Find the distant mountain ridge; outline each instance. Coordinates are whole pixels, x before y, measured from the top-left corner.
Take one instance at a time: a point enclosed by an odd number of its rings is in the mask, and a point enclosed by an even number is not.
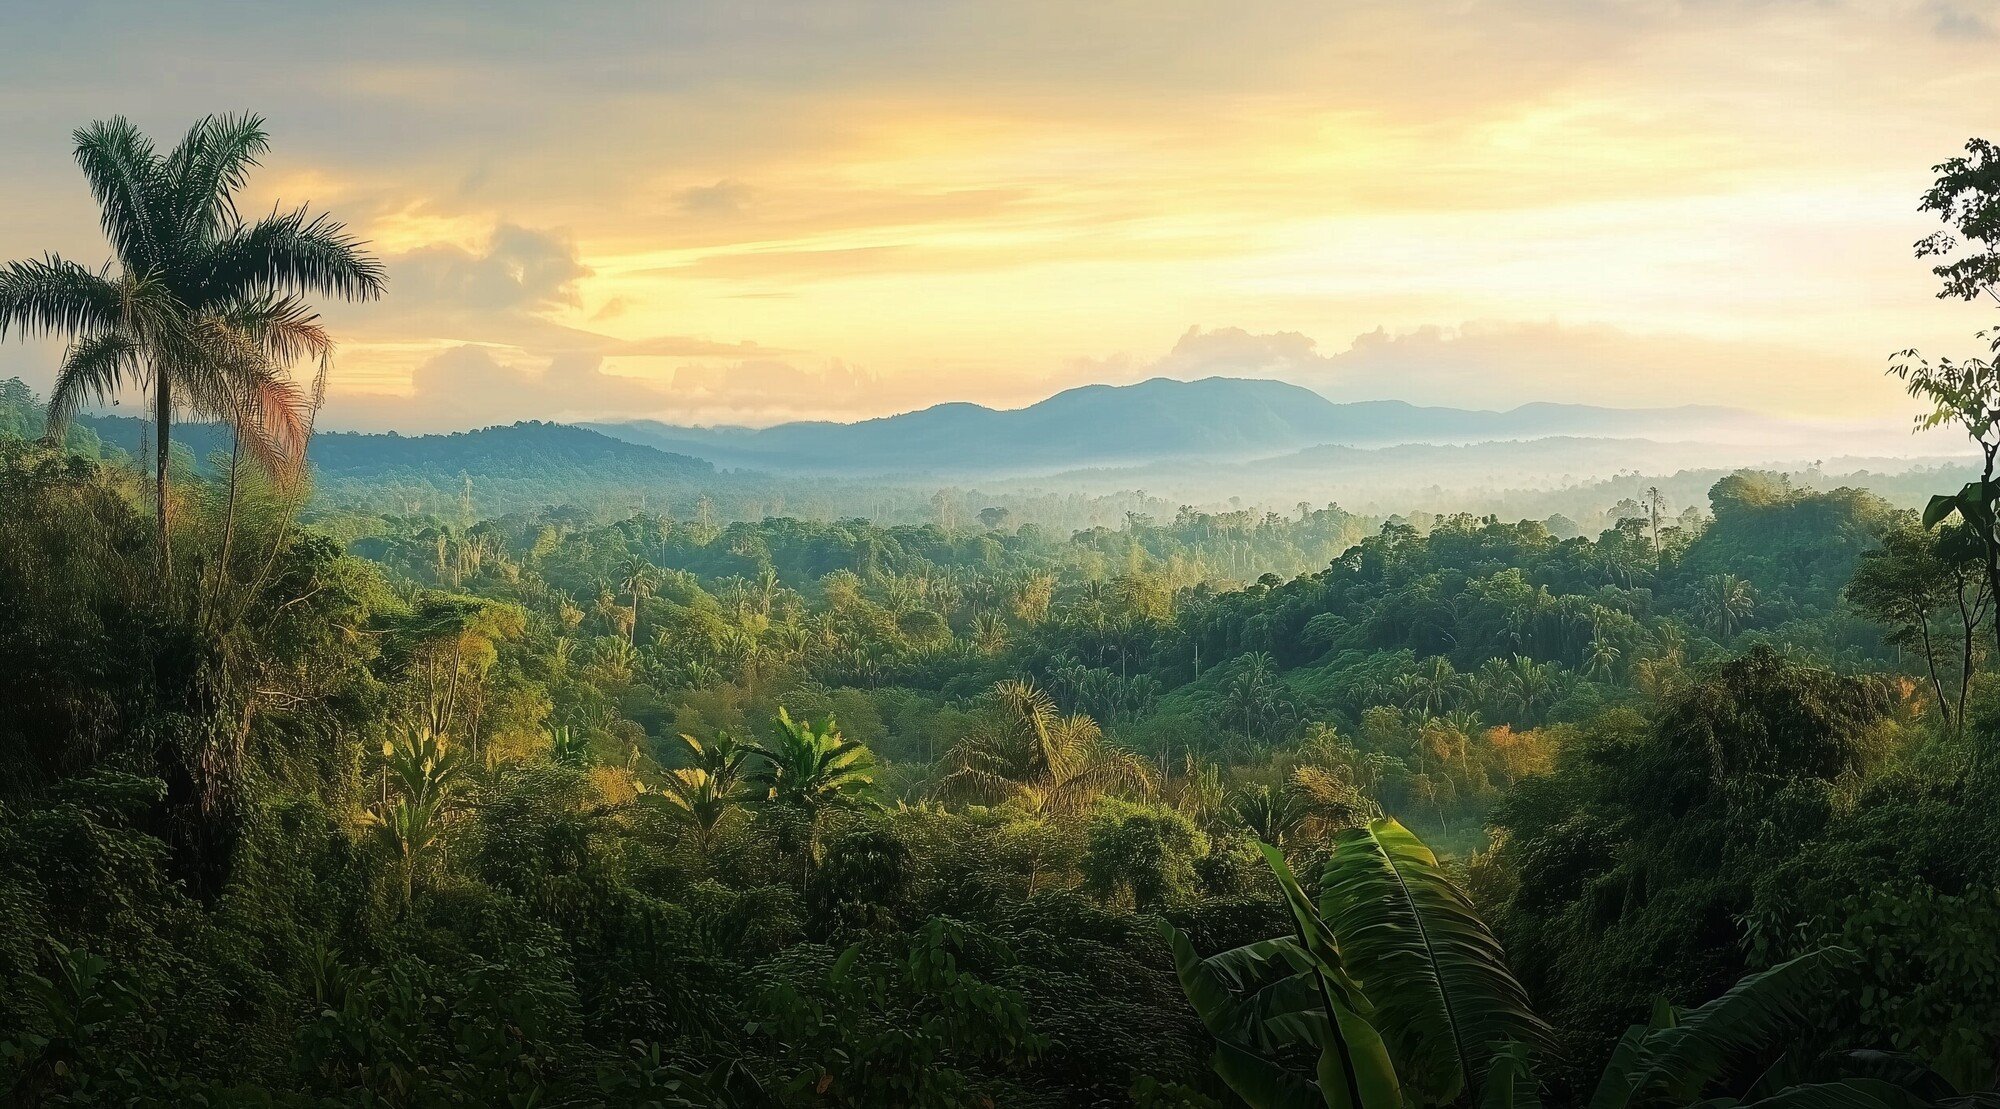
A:
[[[709,460],[719,466],[844,476],[1037,476],[1078,469],[1142,465],[1162,461],[1248,461],[1325,445],[1372,447],[1414,443],[1442,444],[1560,436],[1693,438],[1703,431],[1742,435],[1766,420],[1741,410],[1712,406],[1630,409],[1534,402],[1504,412],[1421,406],[1399,401],[1337,403],[1301,386],[1274,380],[1213,377],[1194,381],[1157,378],[1125,386],[1093,385],[1066,390],[1022,409],[998,410],[962,401],[855,423],[797,422],[762,429],[685,427],[647,420],[584,425],[619,438]]]
[[[398,433],[319,432],[309,441],[308,458],[316,472],[327,477],[358,478],[399,473],[455,474],[461,471],[488,477],[544,475],[554,471],[620,472],[630,478],[689,479],[714,473],[714,466],[706,461],[613,437],[578,425],[525,421],[448,434],[403,435]],[[78,419],[107,445],[141,456],[152,435],[151,422],[136,417],[85,415]],[[173,443],[191,454],[199,467],[213,454],[230,450],[230,435],[222,425],[207,423],[176,424]]]

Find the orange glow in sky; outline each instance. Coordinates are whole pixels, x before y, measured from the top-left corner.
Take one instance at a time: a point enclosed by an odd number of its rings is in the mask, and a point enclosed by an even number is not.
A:
[[[1720,2],[1156,3],[827,3],[271,5],[194,14],[151,5],[86,3],[9,16],[0,41],[0,256],[104,257],[89,199],[67,153],[70,127],[121,112],[168,141],[202,112],[252,109],[268,116],[277,148],[251,187],[256,203],[311,201],[345,218],[388,258],[392,292],[382,304],[328,309],[344,345],[326,422],[336,426],[459,427],[524,418],[646,416],[700,423],[865,417],[952,399],[1015,406],[1076,383],[1217,374],[1284,377],[1333,397],[1495,407],[1548,399],[1624,405],[1719,403],[1786,414],[1901,419],[1909,407],[1881,373],[1889,351],[1914,344],[1958,354],[1989,313],[1932,297],[1934,283],[1908,246],[1932,228],[1914,209],[1931,167],[1976,133],[2000,138],[2000,57],[1990,5],[1944,0],[1800,5]],[[0,347],[0,372],[47,383],[47,348]]]

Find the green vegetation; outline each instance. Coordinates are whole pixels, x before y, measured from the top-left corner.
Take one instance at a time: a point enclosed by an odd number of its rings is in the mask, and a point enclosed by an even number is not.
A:
[[[1610,508],[1616,524],[1591,538],[1483,516],[1366,521],[1335,508],[1179,514],[1061,532],[1003,509],[919,525],[544,506],[500,513],[309,496],[279,458],[146,472],[77,423],[55,444],[33,396],[0,393],[0,1098],[24,1105],[1211,1106],[1914,1106],[1990,1097],[2000,1036],[2000,819],[1996,814],[1992,499],[1955,494],[1927,520],[1869,493],[1745,471],[1713,482],[1706,512],[1662,513],[1660,494]]]

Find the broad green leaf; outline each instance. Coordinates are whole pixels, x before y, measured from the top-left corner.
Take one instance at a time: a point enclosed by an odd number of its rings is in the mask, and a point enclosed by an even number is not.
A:
[[[1279,883],[1298,930],[1298,942],[1326,978],[1335,1002],[1366,1016],[1370,1011],[1367,999],[1346,969],[1334,936],[1311,899],[1307,896],[1280,851],[1259,841],[1258,845]]]
[[[1858,1078],[1790,1086],[1762,1099],[1745,1103],[1742,1109],[1922,1109],[1929,1103],[1894,1084],[1877,1079]]]
[[[1532,1011],[1526,992],[1508,969],[1500,946],[1468,898],[1442,871],[1434,854],[1396,820],[1384,818],[1341,834],[1322,877],[1321,912],[1373,1008],[1373,1022],[1391,1045],[1402,1076],[1431,1104],[1447,1104],[1468,1088],[1477,1092],[1490,1068],[1498,1044],[1547,1047],[1549,1029]]]
[[[1213,1065],[1218,1077],[1252,1109],[1327,1109],[1338,1104],[1325,1098],[1316,1083],[1285,1069],[1270,1060],[1227,1043],[1218,1042],[1213,1058]]]
[[[1743,979],[1722,995],[1694,1009],[1672,1012],[1674,1023],[1663,1027],[1657,1017],[1652,1025],[1631,1030],[1621,1041],[1590,1103],[1590,1109],[1618,1109],[1637,1104],[1687,1104],[1698,1100],[1702,1090],[1719,1076],[1733,1057],[1758,1051],[1809,1018],[1808,1006],[1827,993],[1833,973],[1852,964],[1856,956],[1842,947],[1817,950]]]

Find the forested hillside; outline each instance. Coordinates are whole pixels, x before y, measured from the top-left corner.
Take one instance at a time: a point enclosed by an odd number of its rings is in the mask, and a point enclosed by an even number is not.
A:
[[[1935,973],[1983,956],[1940,937],[1985,935],[1989,854],[1950,849],[1985,832],[1979,768],[1928,697],[1896,602],[1842,600],[1885,537],[1923,534],[1877,498],[1744,474],[1717,484],[1708,513],[1560,541],[1540,525],[1453,518],[1362,534],[1337,511],[1238,530],[1210,516],[1074,534],[770,520],[719,527],[643,514],[603,526],[558,509],[453,526],[348,516],[353,552],[293,525],[275,492],[229,504],[190,485],[173,588],[158,593],[145,549],[85,539],[143,529],[118,470],[15,444],[5,454],[4,661],[8,979],[50,984],[6,994],[17,1089],[88,1101],[150,1091],[229,1100],[251,1085],[341,1100],[366,1087],[408,1104],[485,1104],[527,1096],[634,1104],[1219,1103],[1200,1028],[1153,922],[1169,920],[1210,951],[1288,929],[1256,840],[1308,867],[1343,830],[1388,813],[1451,854],[1558,1037],[1544,1080],[1578,1090],[1656,994],[1696,1003],[1746,973],[1860,934],[1896,957],[1848,973],[1803,1028],[1858,1047],[1890,1039],[1968,1077],[1994,1031],[1990,975]],[[1244,542],[1324,555],[1321,573],[1232,583],[1228,552]],[[1751,734],[1774,746],[1690,764],[1676,753]],[[1938,827],[1934,846],[1888,833],[1891,811]],[[1769,811],[1753,836],[1736,828],[1751,797]],[[1957,646],[1936,652],[1942,682],[1955,684]],[[94,1015],[51,1025],[59,1003]]]
[[[1263,1109],[1975,1109],[1993,1104],[2000,1057],[2000,717],[1992,671],[2000,641],[2000,372],[1904,353],[1893,370],[1938,425],[1969,433],[1978,477],[1905,508],[1864,489],[1752,470],[1717,475],[1698,499],[1615,485],[1577,517],[1176,507],[1054,490],[1016,504],[933,491],[927,517],[784,509],[787,489],[572,427],[531,423],[442,438],[312,436],[331,341],[305,297],[369,300],[386,291],[383,267],[343,226],[303,208],[246,221],[232,198],[268,143],[256,117],[206,117],[165,154],[123,118],[76,133],[116,264],[92,270],[50,254],[0,267],[0,329],[66,341],[48,400],[0,385],[0,1101],[27,1106],[1236,1107]],[[1938,265],[1949,294],[1990,296],[2000,275],[2000,150],[1975,142],[1924,202],[1982,254]],[[153,403],[145,439],[79,410],[138,384]]]

